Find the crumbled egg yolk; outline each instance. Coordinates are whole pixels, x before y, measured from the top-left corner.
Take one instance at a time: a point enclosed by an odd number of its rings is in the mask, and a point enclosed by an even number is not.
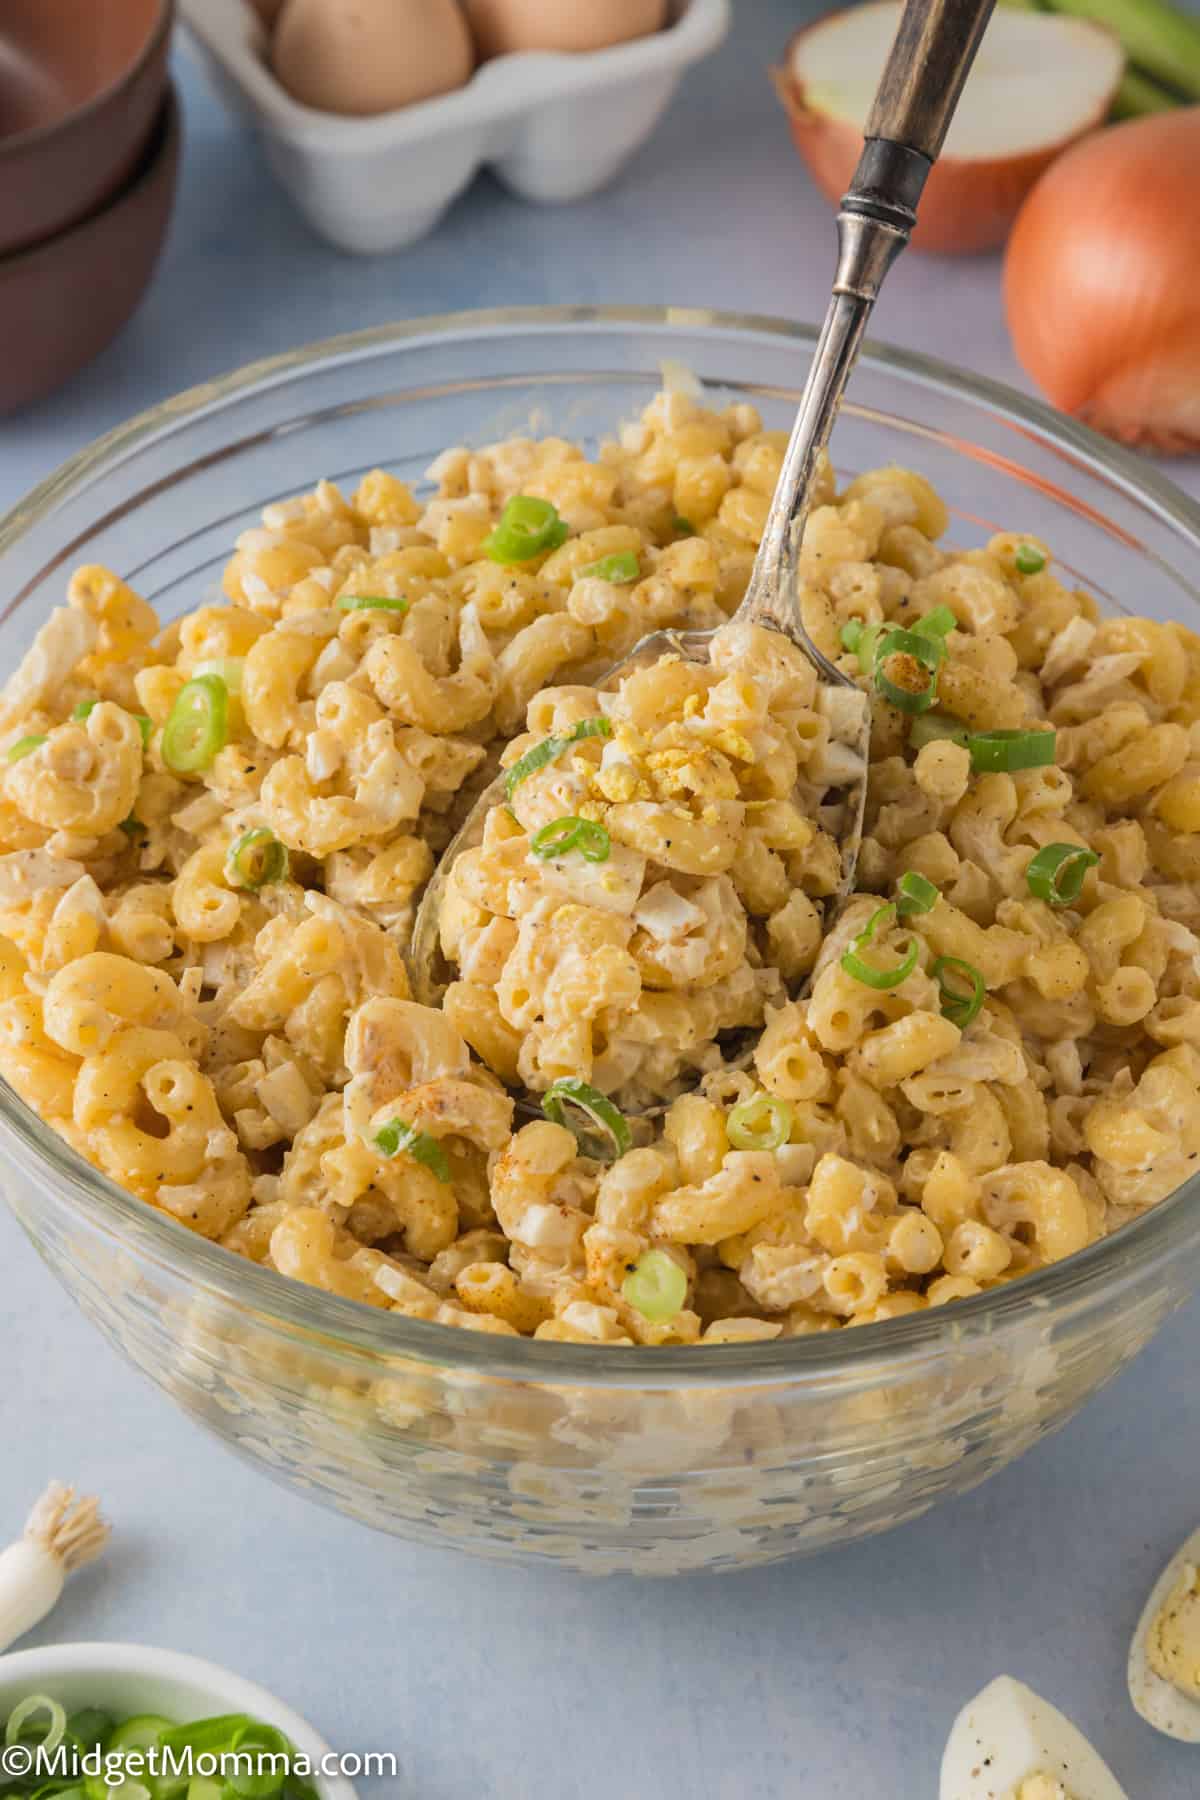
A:
[[[613,805],[645,799],[663,804],[682,796],[694,796],[697,800],[738,799],[740,791],[737,777],[727,758],[753,764],[756,758],[752,744],[743,734],[728,726],[707,726],[700,718],[700,696],[690,695],[684,703],[684,718],[702,729],[686,729],[683,723],[660,732],[655,749],[649,749],[644,739],[625,725],[618,728],[590,780],[591,790]]]
[[[723,726],[711,731],[708,738],[709,743],[715,748],[722,751],[725,755],[749,764],[757,760],[753,746],[745,736],[731,727]]]
[[[1074,1798],[1056,1777],[1045,1773],[1038,1773],[1024,1779],[1010,1800],[1074,1800]]]
[[[736,775],[723,756],[705,747],[687,749],[668,748],[651,752],[646,759],[646,767],[659,800],[666,800],[687,792],[704,799],[738,799],[740,791]]]
[[[1200,1572],[1195,1565],[1188,1562],[1148,1630],[1146,1644],[1148,1659],[1155,1672],[1189,1697],[1200,1698]]]
[[[683,719],[694,729],[703,730],[706,742],[713,747],[722,751],[728,756],[750,763],[756,760],[753,748],[750,742],[743,734],[728,726],[710,725],[702,717],[704,703],[699,695],[693,693],[685,699],[682,709]]]

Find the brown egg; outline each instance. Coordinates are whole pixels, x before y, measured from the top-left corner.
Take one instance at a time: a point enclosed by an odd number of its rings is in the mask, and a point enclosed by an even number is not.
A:
[[[667,21],[668,0],[466,0],[468,15],[482,59],[525,50],[592,51],[642,37],[661,29]]]
[[[274,27],[285,0],[249,0],[250,4],[269,31]]]
[[[320,110],[350,115],[369,115],[387,112],[463,86],[475,65],[469,33],[458,0],[285,0],[271,46],[271,63],[278,80],[296,100]]]

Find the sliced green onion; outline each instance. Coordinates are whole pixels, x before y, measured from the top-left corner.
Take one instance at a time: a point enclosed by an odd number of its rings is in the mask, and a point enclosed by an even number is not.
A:
[[[132,838],[144,835],[148,829],[144,823],[131,814],[125,819],[119,822],[118,828],[128,836]]]
[[[608,718],[598,717],[581,721],[565,736],[552,736],[545,739],[525,753],[505,772],[504,783],[506,795],[510,800],[516,788],[530,776],[553,761],[572,744],[594,736],[610,737],[613,729]]]
[[[112,1734],[109,1747],[113,1752],[131,1750],[142,1751],[158,1746],[163,1733],[173,1730],[174,1722],[162,1715],[144,1714],[130,1716],[119,1723]]]
[[[231,848],[228,859],[231,871],[240,885],[252,892],[286,879],[289,871],[289,856],[286,846],[266,827],[249,830],[243,834]]]
[[[543,859],[558,858],[576,849],[589,862],[600,863],[609,859],[611,852],[611,836],[603,826],[593,821],[575,816],[564,816],[541,828],[534,836],[530,846],[533,854]]]
[[[851,617],[841,629],[840,636],[840,641],[844,649],[851,653],[855,652],[862,638],[865,628],[864,621]]]
[[[71,719],[79,723],[85,721],[100,702],[98,698],[81,702],[72,710]],[[139,724],[144,748],[148,745],[153,732],[153,721],[149,716],[141,714],[132,714]]]
[[[922,915],[932,910],[941,896],[938,887],[917,871],[908,871],[901,876],[897,884],[898,890],[897,908],[900,917]]]
[[[874,676],[877,689],[890,703],[906,713],[917,714],[930,710],[936,698],[938,673],[946,654],[945,644],[939,636],[925,636],[915,631],[894,628],[879,642],[874,656]],[[886,671],[888,664],[897,655],[918,662],[930,677],[925,687],[917,692],[891,681]]]
[[[416,1129],[401,1118],[394,1118],[375,1135],[373,1142],[382,1154],[390,1159],[403,1152],[430,1170],[440,1182],[450,1183],[451,1175],[448,1159],[437,1139]]]
[[[952,609],[943,604],[935,607],[929,613],[922,616],[912,627],[913,631],[919,635],[934,637],[942,640],[952,631],[958,629],[958,620]]]
[[[929,712],[914,719],[909,734],[909,742],[912,749],[919,750],[929,743],[937,741],[949,741],[966,748],[969,734],[966,727],[949,715],[935,712]]]
[[[761,1091],[731,1109],[726,1122],[726,1137],[733,1149],[745,1151],[774,1151],[788,1142],[793,1122],[793,1109],[787,1101]]]
[[[9,1746],[20,1742],[26,1727],[32,1719],[43,1713],[47,1715],[46,1729],[37,1740],[47,1754],[52,1754],[62,1741],[66,1730],[67,1718],[65,1710],[57,1700],[45,1695],[33,1694],[20,1701],[9,1715],[6,1723],[4,1741]]]
[[[870,676],[874,673],[876,651],[880,640],[889,629],[885,622],[877,621],[865,626],[857,639],[855,649],[862,672]]]
[[[1027,885],[1032,894],[1056,907],[1071,905],[1079,896],[1088,870],[1100,863],[1100,858],[1094,851],[1077,845],[1056,843],[1045,847],[1036,854],[1026,869]]]
[[[177,1760],[181,1760],[183,1752],[190,1751],[194,1757],[204,1753],[218,1753],[231,1747],[237,1732],[255,1722],[250,1715],[239,1713],[216,1716],[173,1727],[161,1733],[159,1741],[161,1747],[172,1751]]]
[[[569,740],[551,735],[526,752],[505,772],[504,783],[505,791],[509,798],[524,781],[557,758],[568,746]]]
[[[1056,730],[998,729],[968,734],[967,745],[975,772],[1013,772],[1054,764],[1056,751]]]
[[[78,1749],[85,1751],[106,1746],[112,1734],[115,1722],[110,1714],[99,1708],[84,1708],[68,1717],[66,1735]]]
[[[921,946],[915,937],[910,940],[907,951],[899,964],[891,969],[881,969],[864,961],[857,953],[863,947],[874,940],[876,931],[881,925],[885,928],[897,919],[897,907],[890,903],[877,909],[840,959],[842,968],[855,979],[875,990],[885,991],[900,986],[917,966]]]
[[[1016,550],[1014,560],[1017,570],[1024,575],[1031,575],[1041,572],[1046,566],[1047,559],[1044,553],[1034,545],[1023,543]]]
[[[622,1156],[632,1147],[632,1133],[624,1116],[611,1100],[593,1086],[579,1078],[569,1077],[555,1081],[542,1099],[542,1111],[550,1122],[576,1130],[575,1125],[569,1125],[565,1107],[570,1106],[582,1112],[590,1123],[610,1139],[617,1159]]]
[[[567,538],[569,529],[552,503],[543,499],[520,495],[510,500],[504,508],[497,526],[484,541],[483,550],[490,559],[502,564],[522,563],[560,546]]]
[[[624,585],[638,581],[640,575],[640,566],[637,554],[631,551],[610,554],[580,569],[576,578],[598,578],[617,585]]]
[[[938,957],[929,971],[941,990],[941,1013],[964,1031],[981,1011],[987,988],[982,973],[971,963],[955,957]],[[950,974],[967,983],[967,991],[950,983]]]
[[[631,1307],[652,1323],[669,1323],[682,1310],[687,1293],[688,1280],[685,1271],[670,1255],[661,1250],[650,1250],[643,1254],[622,1283],[622,1296]]]
[[[245,657],[226,657],[212,659],[196,664],[193,670],[193,677],[215,676],[223,682],[230,695],[240,694],[244,672]]]
[[[891,970],[882,970],[866,963],[852,951],[846,952],[841,959],[841,965],[846,972],[863,984],[878,991],[887,991],[899,986],[915,969],[919,955],[919,945],[913,939],[910,943],[903,961]]]
[[[863,944],[873,941],[878,930],[887,928],[897,918],[897,907],[892,903],[885,903],[877,908],[870,916],[866,924],[853,940],[855,944]]]
[[[161,747],[164,764],[172,773],[185,774],[205,771],[228,740],[228,690],[221,676],[209,673],[196,676],[187,682],[176,699],[163,729]]]
[[[7,758],[10,763],[15,763],[30,754],[47,741],[46,734],[25,736],[16,741],[9,749],[7,753]]]
[[[693,523],[683,515],[676,514],[672,521],[672,528],[676,535],[690,537],[697,535],[697,529]]]
[[[407,599],[377,596],[340,595],[336,604],[338,609],[346,611],[369,610],[377,610],[402,614],[408,611],[410,603]]]
[[[134,1778],[123,1765],[120,1758],[114,1756],[112,1763],[106,1761],[101,1773],[87,1775],[79,1792],[85,1796],[85,1800],[153,1800],[150,1791],[143,1782]],[[198,1783],[193,1779],[186,1791],[189,1800],[198,1790]],[[137,1774],[145,1772],[141,1765],[143,1760],[139,1755]],[[69,1800],[75,1789],[70,1789],[63,1800]],[[218,1790],[219,1797],[224,1790]]]
[[[291,1742],[275,1728],[258,1722],[251,1722],[238,1730],[231,1746],[232,1759],[246,1757],[252,1767],[242,1769],[236,1759],[226,1779],[229,1792],[240,1800],[271,1800],[283,1790],[293,1752]],[[260,1766],[267,1757],[284,1760],[274,1761],[271,1769]]]
[[[580,721],[568,735],[567,742],[578,742],[595,736],[610,737],[612,733],[611,722],[605,717],[599,716]]]

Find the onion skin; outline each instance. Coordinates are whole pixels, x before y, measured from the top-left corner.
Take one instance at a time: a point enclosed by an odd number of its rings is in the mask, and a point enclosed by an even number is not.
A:
[[[1105,121],[1113,96],[1109,93],[1098,106],[1094,117],[1058,144],[1011,158],[967,160],[944,156],[934,164],[920,202],[918,222],[910,240],[913,249],[933,254],[974,254],[1002,247],[1020,208],[1037,181],[1067,146],[1095,130]],[[813,25],[795,32],[771,78],[789,117],[794,142],[817,187],[836,207],[847,190],[863,148],[863,136],[855,125],[809,108],[802,85],[792,73],[794,45]]]
[[[1126,444],[1172,453],[1200,452],[1200,106],[1121,123],[1073,148],[1044,175],[1020,212],[1010,242],[1004,270],[1005,301],[1014,348],[1023,368],[1056,406]]]

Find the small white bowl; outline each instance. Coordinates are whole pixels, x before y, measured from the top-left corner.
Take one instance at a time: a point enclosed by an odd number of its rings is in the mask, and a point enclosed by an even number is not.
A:
[[[333,1751],[308,1723],[267,1690],[224,1668],[196,1657],[140,1645],[90,1642],[19,1651],[0,1656],[0,1718],[28,1694],[45,1692],[72,1711],[94,1705],[119,1717],[155,1712],[183,1723],[231,1712],[247,1714],[282,1731],[317,1770]],[[313,1775],[312,1780],[322,1800],[356,1800],[355,1789],[343,1775]]]
[[[530,52],[506,55],[482,64],[461,90],[373,117],[343,117],[303,106],[286,92],[266,64],[264,27],[247,0],[180,0],[180,16],[227,101],[259,129],[274,173],[314,228],[340,249],[365,254],[393,251],[427,233],[485,163],[520,196],[535,202],[574,201],[603,187],[652,132],[687,67],[715,49],[730,28],[730,0],[673,0],[670,23],[660,32],[607,49],[581,54]]]

